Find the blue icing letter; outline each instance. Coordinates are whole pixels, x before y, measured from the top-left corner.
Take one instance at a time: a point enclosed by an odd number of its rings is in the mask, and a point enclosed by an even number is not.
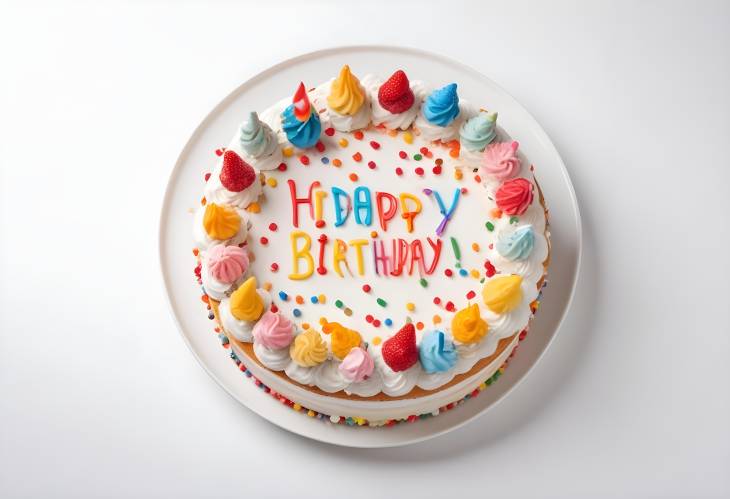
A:
[[[335,211],[336,220],[335,222],[335,226],[338,227],[344,224],[348,217],[350,212],[350,198],[348,194],[344,191],[338,187],[333,186],[331,189],[333,196]],[[344,210],[340,202],[340,197],[344,197],[347,202],[346,206]]]
[[[442,331],[434,330],[425,334],[422,339],[419,348],[419,356],[421,364],[425,372],[430,374],[434,373],[447,371],[453,367],[457,360],[457,353],[454,345],[452,341],[446,340],[445,335]]]
[[[450,124],[459,115],[459,99],[457,93],[457,83],[451,83],[431,93],[426,100],[423,107],[423,113],[425,118],[431,123],[438,126],[444,127]]]
[[[483,111],[463,123],[460,129],[460,145],[471,151],[480,151],[484,150],[486,146],[496,138],[496,127],[497,113],[488,114]]]
[[[354,200],[353,209],[356,222],[361,225],[370,226],[372,221],[372,209],[371,194],[369,188],[362,186],[355,188],[354,195]],[[364,221],[361,217],[361,210],[365,210],[365,216]]]
[[[526,225],[519,228],[512,233],[504,237],[500,238],[496,245],[497,252],[506,259],[513,261],[526,259],[532,251],[534,246],[534,231],[531,225]]]
[[[290,143],[301,149],[305,149],[314,146],[319,139],[321,132],[321,125],[319,117],[314,108],[306,121],[301,122],[295,117],[293,105],[289,105],[282,114],[282,127]]]

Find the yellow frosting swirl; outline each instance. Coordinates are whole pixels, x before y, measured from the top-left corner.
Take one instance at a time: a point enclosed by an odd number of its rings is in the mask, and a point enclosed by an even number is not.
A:
[[[328,106],[336,112],[342,115],[354,115],[359,111],[363,104],[365,98],[363,90],[358,79],[351,73],[348,65],[344,65],[338,76],[332,83],[330,93],[327,99]]]
[[[206,207],[203,218],[203,225],[206,232],[210,238],[217,240],[226,240],[235,236],[238,232],[240,228],[241,220],[238,214],[234,209],[218,205],[214,203],[210,203]]]
[[[521,289],[522,277],[518,275],[508,275],[494,278],[486,283],[482,291],[483,300],[486,306],[492,311],[499,314],[507,313],[515,309],[522,302],[522,291]]]
[[[488,330],[488,325],[480,316],[479,308],[477,304],[473,304],[455,313],[451,325],[453,338],[462,343],[467,344],[479,342],[486,334]]]
[[[312,367],[320,364],[327,359],[327,346],[321,337],[320,333],[313,329],[307,329],[296,337],[290,348],[290,356],[295,363],[303,367]]]
[[[245,281],[242,285],[231,294],[230,301],[230,310],[233,316],[238,320],[253,321],[258,320],[264,312],[264,304],[262,299],[257,290],[257,283],[256,278],[252,276]]]
[[[331,334],[331,346],[333,354],[339,359],[341,360],[345,358],[352,348],[360,346],[362,339],[358,332],[347,328],[336,322],[328,322],[323,327],[323,332]]]

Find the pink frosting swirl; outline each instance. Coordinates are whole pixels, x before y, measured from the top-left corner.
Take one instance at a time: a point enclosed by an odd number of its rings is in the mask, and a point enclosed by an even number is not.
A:
[[[350,382],[361,382],[371,375],[374,369],[374,361],[367,351],[359,347],[353,347],[345,357],[338,368],[344,379]]]
[[[522,177],[518,177],[504,182],[495,193],[495,198],[497,206],[503,212],[508,215],[522,215],[527,209],[533,201],[533,187],[530,181]]]
[[[292,322],[278,312],[273,312],[269,310],[264,313],[254,327],[252,333],[256,342],[265,347],[271,349],[279,349],[287,347],[291,344],[294,336],[294,328]]]
[[[492,143],[484,151],[482,159],[482,166],[485,173],[501,181],[514,177],[519,172],[520,166],[520,161],[517,156],[518,142],[512,141],[513,142]]]
[[[207,265],[210,276],[218,281],[229,284],[234,282],[243,275],[249,265],[249,258],[246,250],[237,246],[230,246],[216,245],[209,249],[207,253]]]

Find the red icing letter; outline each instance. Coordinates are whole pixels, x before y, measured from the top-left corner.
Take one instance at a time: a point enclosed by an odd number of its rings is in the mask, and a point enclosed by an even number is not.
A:
[[[327,274],[327,270],[324,265],[325,247],[328,240],[327,236],[325,234],[321,234],[318,239],[319,244],[320,243],[318,263],[317,272],[321,275]]]
[[[389,264],[392,265],[391,258],[390,256],[386,254],[384,247],[384,243],[381,239],[380,241],[372,241],[373,247],[372,249],[373,253],[375,271],[377,275],[380,275],[379,266],[382,265],[382,274],[387,276],[389,273]],[[379,250],[378,247],[378,242],[379,244]]]
[[[376,192],[376,201],[380,225],[383,231],[387,231],[387,222],[393,218],[397,212],[398,202],[397,198],[391,194],[386,192]],[[387,198],[389,205],[387,209],[384,209],[384,202]]]
[[[394,276],[397,276],[402,274],[409,255],[409,249],[410,247],[407,241],[399,238],[397,241],[397,252],[396,249],[396,239],[393,240],[393,254],[394,268],[390,274]]]
[[[440,258],[440,254],[442,249],[442,241],[439,237],[435,243],[430,239],[432,238],[427,238],[427,241],[433,250],[434,252],[434,256],[431,265],[426,270],[426,274],[428,275],[432,274],[435,270]]]
[[[312,182],[309,188],[307,197],[298,199],[296,189],[296,183],[290,178],[287,182],[289,186],[292,205],[292,222],[295,227],[299,227],[298,222],[299,224],[298,208],[300,204],[308,204],[309,206],[310,218],[315,219],[314,204],[312,199],[313,189],[320,186],[320,182],[316,181]]]
[[[409,275],[412,275],[413,269],[416,262],[418,263],[419,270],[419,274],[423,275],[425,272],[424,258],[422,245],[420,239],[417,239],[411,242],[411,260],[409,268]]]

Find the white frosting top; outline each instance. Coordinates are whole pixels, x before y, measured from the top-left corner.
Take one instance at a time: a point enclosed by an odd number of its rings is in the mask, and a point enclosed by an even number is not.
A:
[[[280,312],[299,324],[306,322],[316,325],[320,316],[360,332],[376,367],[370,377],[352,384],[338,370],[340,362],[332,355],[330,335],[321,334],[330,354],[325,362],[313,367],[302,367],[291,360],[289,349],[271,350],[255,343],[251,332],[255,322],[235,320],[224,296],[219,311],[223,329],[241,342],[254,342],[254,355],[271,371],[284,371],[291,380],[332,393],[340,390],[367,398],[381,392],[394,397],[408,394],[415,386],[428,390],[439,388],[460,374],[470,371],[478,361],[495,353],[500,340],[512,337],[527,327],[532,316],[531,304],[538,296],[549,248],[545,215],[529,164],[523,156],[520,175],[534,184],[534,198],[524,215],[491,217],[498,182],[487,177],[477,184],[473,171],[481,165],[481,154],[462,150],[459,159],[451,159],[447,150],[431,144],[431,140],[458,138],[459,124],[476,112],[468,103],[460,103],[460,115],[451,125],[434,130],[418,113],[426,91],[422,82],[410,82],[417,99],[410,110],[395,116],[378,105],[377,92],[381,81],[369,75],[360,80],[369,96],[373,124],[383,124],[390,129],[406,129],[415,121],[420,134],[410,143],[372,129],[364,130],[364,137],[348,150],[338,142],[349,134],[339,132],[333,136],[321,135],[324,151],[306,150],[311,166],[303,169],[295,156],[281,159],[290,166],[278,181],[279,187],[268,190],[260,214],[250,214],[253,224],[249,244],[256,244],[264,234],[270,243],[252,250],[258,255],[248,270],[261,281],[270,281]],[[435,329],[443,332],[447,341],[453,341],[451,330],[452,312],[477,302],[482,318],[489,324],[488,334],[479,342],[466,345],[455,341],[457,356],[455,364],[445,372],[426,373],[419,363],[397,373],[384,362],[381,343],[397,332],[407,319],[424,322],[426,327],[417,333],[417,345],[426,332]],[[316,228],[306,206],[299,207],[300,228],[311,235],[311,252],[316,266],[319,233],[348,242],[361,237],[367,240],[365,264],[369,269],[360,277],[351,246],[346,257],[352,276],[338,277],[332,267],[332,245],[327,246],[324,263],[329,272],[293,282],[288,276],[293,271],[289,223],[292,215],[286,179],[295,181],[298,197],[306,196],[308,185],[317,179],[328,196],[324,214],[326,229]],[[376,277],[369,246],[382,241],[389,252],[392,239],[422,240],[427,264],[434,258],[433,249],[426,244],[426,238],[441,240],[440,260],[434,274],[423,276],[428,284],[419,286],[418,268],[412,276]],[[409,233],[398,215],[390,221],[386,232],[379,226],[374,198],[376,190],[418,194],[424,206],[414,222],[414,232]],[[370,186],[373,194],[372,225],[356,224],[351,210],[346,223],[335,228],[330,188],[336,186],[351,192],[358,186]],[[495,314],[482,303],[481,288],[491,278],[515,273],[522,276],[522,297],[518,306],[508,313]],[[526,259],[511,262],[496,250],[497,241],[529,223],[534,230],[534,246]],[[361,127],[359,113],[350,117],[338,116],[325,106],[331,81],[316,87],[309,96],[320,111],[323,131],[330,122],[337,131]],[[468,186],[468,193],[462,194],[444,233],[438,238],[433,231],[444,220],[432,195],[422,193],[426,190],[438,190],[447,206],[451,206],[453,191]],[[259,114],[277,135],[282,147],[290,147],[281,128],[281,113],[292,99],[283,99]],[[435,158],[442,158],[442,176],[430,175],[434,159],[419,161],[414,158],[426,146]],[[457,263],[450,238],[456,238],[461,248],[461,260]],[[485,277],[486,260],[497,270],[495,277]],[[366,312],[377,316],[378,326],[364,320]],[[346,175],[355,170],[360,178],[354,186]],[[272,301],[269,293],[258,290],[268,308]],[[387,296],[387,306],[378,307],[374,298]],[[454,180],[454,167],[461,168],[464,180]],[[325,303],[310,301],[309,297],[325,294]],[[392,171],[399,164],[406,172],[399,178]],[[341,168],[328,165],[332,158],[341,158]],[[418,176],[412,172],[420,166],[430,174]],[[373,291],[365,294],[361,288],[364,283],[372,284]],[[280,226],[276,232],[267,229],[273,220]],[[372,169],[363,166],[371,158],[378,168]],[[381,234],[376,239],[368,240],[371,229]],[[299,305],[292,297],[300,293],[305,301]],[[362,162],[350,159],[355,152],[361,152]],[[281,267],[277,273],[269,270],[275,261]],[[445,311],[446,303],[453,300],[454,309]],[[219,192],[215,183],[205,191]],[[386,317],[392,320],[392,328],[384,324]],[[413,302],[416,307],[407,310],[405,304]],[[345,307],[356,313],[342,314]],[[344,303],[340,308],[334,305],[338,299]],[[277,179],[279,171],[267,173]],[[459,275],[459,262],[466,276]],[[277,298],[281,290],[288,298]],[[406,160],[397,155],[405,150]],[[241,205],[242,198],[230,200]],[[446,277],[445,268],[454,274]],[[439,323],[430,320],[439,315]],[[469,276],[477,272],[478,279]]]

